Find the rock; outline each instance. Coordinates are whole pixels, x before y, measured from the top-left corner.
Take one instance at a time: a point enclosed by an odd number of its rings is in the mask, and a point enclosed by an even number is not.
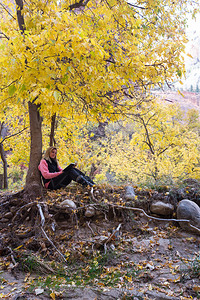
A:
[[[16,208],[17,207],[14,206],[10,207],[10,212],[14,214],[15,212],[16,214]]]
[[[200,229],[200,207],[194,202],[187,199],[184,199],[180,201],[177,208],[177,219],[185,219],[189,220],[192,225]],[[196,232],[196,230],[191,228],[188,223],[179,222],[180,226],[185,229],[191,231]]]
[[[173,205],[169,203],[165,203],[161,201],[157,201],[152,203],[150,208],[151,212],[159,215],[166,216],[173,214],[174,208],[174,206]]]
[[[8,212],[4,214],[4,217],[8,219],[11,219],[13,216],[14,215],[10,212]]]
[[[128,200],[135,200],[135,195],[136,197],[134,189],[132,186],[127,186],[125,192],[125,199]]]
[[[88,217],[93,217],[95,214],[95,210],[93,206],[89,206],[89,208],[88,206],[85,212],[85,216]]]
[[[2,218],[1,221],[1,223],[5,223],[9,222],[9,219],[5,218]]]
[[[68,199],[64,200],[64,201],[60,203],[60,206],[64,209],[69,209],[67,208],[76,209],[76,204],[71,200]]]

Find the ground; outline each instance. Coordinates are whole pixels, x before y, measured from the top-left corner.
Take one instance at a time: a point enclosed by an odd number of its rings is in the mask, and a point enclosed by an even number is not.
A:
[[[73,187],[55,192],[48,192],[41,203],[44,212],[44,202],[48,208],[48,215],[44,213],[46,224],[41,226],[41,213],[35,214],[34,201],[25,209],[18,205],[13,218],[9,221],[12,226],[12,230],[7,226],[2,225],[1,234],[1,272],[0,276],[1,284],[0,298],[9,299],[85,299],[89,300],[128,299],[200,299],[200,255],[199,248],[200,236],[182,230],[177,222],[152,220],[139,211],[128,210],[132,207],[143,209],[149,214],[149,205],[152,200],[166,197],[166,191],[159,192],[136,190],[136,201],[127,201],[124,197],[124,187],[102,187],[95,187],[93,192],[87,189],[84,190],[78,187]],[[61,210],[61,204],[66,198],[73,200],[77,207],[76,210]],[[95,215],[86,217],[86,211],[89,206],[95,208]],[[170,200],[173,204],[180,193],[174,193]],[[16,212],[20,213],[21,222],[17,222],[18,217]],[[41,235],[41,227],[45,232],[47,236]],[[34,221],[26,215],[28,210]],[[188,196],[191,190],[186,189]]]

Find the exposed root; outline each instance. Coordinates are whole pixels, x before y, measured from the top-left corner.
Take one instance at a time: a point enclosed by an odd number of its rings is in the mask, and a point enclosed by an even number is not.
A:
[[[18,262],[16,254],[20,252],[24,259],[29,255],[34,256],[33,258],[37,260],[37,254],[51,261],[58,260],[67,264],[69,251],[76,253],[81,257],[82,246],[87,243],[87,249],[94,251],[98,243],[105,253],[112,244],[121,229],[125,230],[129,226],[139,231],[140,227],[137,223],[140,218],[136,221],[135,216],[133,212],[140,212],[149,219],[162,222],[174,222],[183,223],[200,235],[200,229],[190,224],[190,220],[166,219],[152,216],[147,213],[147,209],[136,207],[136,203],[128,202],[124,199],[124,191],[122,188],[110,189],[94,187],[92,191],[79,189],[74,187],[56,192],[48,191],[45,199],[38,198],[31,201],[28,196],[20,198],[24,194],[20,192],[12,197],[5,197],[0,203],[0,225],[2,229],[2,233],[0,241],[0,255],[9,255],[13,265],[16,267]],[[62,202],[67,199],[73,201],[76,205],[75,209],[70,207],[62,206]],[[95,212],[91,217],[87,217],[86,211],[89,207],[93,207]],[[84,233],[87,237],[83,242]],[[42,268],[42,262],[37,264]],[[144,192],[140,198],[144,199]],[[108,227],[103,228],[102,224]],[[149,198],[145,201],[148,202]],[[98,239],[98,237],[104,240]]]

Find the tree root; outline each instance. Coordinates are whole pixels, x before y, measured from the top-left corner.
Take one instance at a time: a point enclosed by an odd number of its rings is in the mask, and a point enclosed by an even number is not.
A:
[[[193,226],[190,222],[190,220],[184,219],[166,219],[154,217],[147,214],[143,209],[139,208],[127,207],[125,206],[113,205],[113,207],[124,209],[135,211],[138,211],[144,214],[147,218],[158,221],[167,222],[171,222],[186,223],[189,228],[199,234],[200,234],[200,229],[195,226]]]

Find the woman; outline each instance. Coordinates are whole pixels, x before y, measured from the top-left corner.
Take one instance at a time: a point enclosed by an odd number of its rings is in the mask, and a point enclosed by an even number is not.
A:
[[[84,175],[81,171],[76,168],[75,169],[76,164],[71,164],[63,170],[59,165],[56,157],[57,155],[57,148],[55,147],[49,147],[46,152],[43,159],[41,160],[39,165],[38,168],[41,173],[43,181],[45,188],[52,190],[60,189],[61,187],[65,187],[73,180],[83,185],[83,186],[87,186],[88,185],[93,187],[94,183],[89,177]]]

